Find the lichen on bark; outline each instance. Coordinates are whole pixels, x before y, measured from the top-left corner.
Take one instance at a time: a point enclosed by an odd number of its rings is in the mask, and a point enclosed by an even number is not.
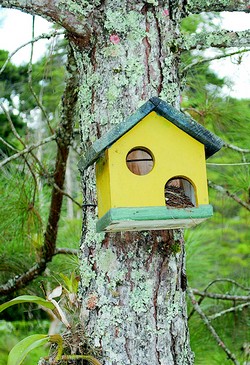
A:
[[[249,4],[244,0],[236,0],[238,1],[232,0],[188,0],[186,1],[185,2],[185,9],[187,13],[200,13],[205,11],[207,12],[212,11],[216,12],[229,11],[242,11],[249,12],[249,8],[248,6]]]
[[[206,49],[210,47],[222,48],[233,47],[250,47],[250,30],[236,32],[232,31],[221,30],[216,32],[196,33],[190,35],[182,36],[178,39],[175,40],[175,44],[177,48],[179,47],[183,50],[202,49]]]
[[[181,284],[184,268],[184,244],[182,236],[174,237],[172,231],[128,232],[100,235],[95,232],[96,211],[91,207],[85,207],[81,253],[81,269],[82,283],[81,287],[82,307],[81,319],[90,343],[101,350],[103,355],[102,363],[107,365],[148,364],[193,364],[193,356],[190,348],[186,313],[185,290]],[[100,19],[98,33],[93,34],[87,47],[83,49],[77,45],[73,45],[80,79],[79,102],[78,106],[83,150],[87,149],[90,143],[101,136],[115,124],[121,122],[152,96],[160,96],[177,107],[179,103],[180,81],[178,76],[179,56],[178,52],[172,50],[169,40],[179,34],[178,11],[174,13],[175,19],[171,19],[163,6],[141,1],[136,2],[124,1],[121,7],[120,1],[106,1],[102,8],[96,9],[95,15]],[[91,202],[95,201],[94,170],[90,168],[82,174],[84,196]],[[180,244],[180,249],[176,251],[175,240]]]
[[[172,253],[171,246],[174,243],[172,233],[165,232],[135,233],[118,233],[107,236],[103,242],[90,249],[93,260],[89,264],[94,267],[95,276],[86,293],[83,289],[83,302],[82,319],[90,336],[90,342],[95,347],[100,347],[103,352],[105,364],[118,364],[122,365],[129,364],[193,364],[193,356],[190,351],[186,318],[185,292],[181,287],[181,278],[182,272],[184,243],[179,232],[178,239],[181,243],[181,251],[177,253]],[[95,296],[96,302],[94,307],[89,308],[88,304],[91,296]]]

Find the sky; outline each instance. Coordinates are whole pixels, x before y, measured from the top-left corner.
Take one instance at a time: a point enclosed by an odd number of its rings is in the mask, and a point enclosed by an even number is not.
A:
[[[12,52],[16,49],[21,45],[31,40],[32,36],[32,16],[17,10],[0,9],[0,49],[4,49]],[[40,17],[36,16],[35,19],[35,36],[45,33],[49,33],[51,28],[51,23]],[[26,46],[26,47],[17,52],[17,54],[13,56],[12,61],[13,62],[18,65],[24,62],[28,62],[30,55],[30,46]],[[41,55],[45,52],[47,40],[40,40],[34,44],[34,61],[37,61]]]
[[[220,77],[225,77],[223,76],[229,77],[233,84],[231,90],[225,87],[224,90],[225,95],[229,94],[233,97],[238,98],[246,98],[250,99],[250,52],[244,54],[242,60],[241,64],[237,64],[238,58],[237,56],[233,56],[229,58],[225,59],[218,60],[214,60],[211,64],[212,69],[216,71]],[[222,12],[223,19],[222,24],[223,29],[235,31],[241,31],[246,30],[250,28],[250,14],[243,13],[237,12],[229,13],[231,12]]]
[[[12,52],[22,44],[23,44],[31,39],[32,25],[32,17],[29,15],[16,10],[0,9],[0,49],[5,49]],[[250,98],[250,53],[244,55],[240,64],[238,64],[238,58],[235,56],[230,58],[212,61],[211,67],[222,77],[229,77],[233,84],[231,88],[229,89],[225,87],[223,91],[225,95],[230,95],[237,98]],[[233,13],[226,12],[222,13],[223,17],[222,25],[224,29],[237,31],[249,29],[250,21],[250,14],[235,12]],[[48,33],[51,28],[51,23],[40,17],[35,17],[35,37],[43,33]],[[12,58],[12,62],[19,64],[29,61],[30,53],[30,47],[28,46],[22,49]],[[47,40],[41,40],[35,43],[33,60],[36,61],[45,52]]]

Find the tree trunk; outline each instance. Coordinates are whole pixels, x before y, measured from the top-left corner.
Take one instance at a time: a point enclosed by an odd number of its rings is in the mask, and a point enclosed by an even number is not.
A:
[[[186,282],[184,260],[184,244],[182,231],[127,232],[108,234],[95,234],[95,213],[93,206],[84,208],[84,218],[81,251],[81,286],[82,308],[81,318],[90,346],[100,350],[102,364],[123,365],[193,364],[193,356],[190,349],[186,310],[185,291]],[[175,10],[153,5],[153,1],[147,3],[126,1],[121,2],[105,1],[105,5],[95,10],[93,14],[99,25],[90,38],[85,40],[84,47],[73,38],[71,42],[78,68],[81,87],[79,91],[79,109],[81,125],[82,144],[84,151],[97,138],[104,134],[111,126],[122,121],[152,96],[159,96],[177,107],[179,104],[180,88],[178,76],[179,54],[168,46],[179,33],[178,22],[180,15],[178,5]],[[86,205],[96,203],[96,198],[93,167],[82,175],[83,190]]]
[[[170,231],[153,231],[149,233],[120,233],[107,235],[103,241],[98,243],[87,241],[91,247],[85,246],[83,250],[85,254],[82,260],[82,284],[83,288],[82,297],[83,301],[82,312],[82,319],[92,346],[102,350],[102,364],[136,364],[140,365],[157,364],[193,364],[193,357],[190,350],[186,311],[185,293],[184,244],[181,233]]]

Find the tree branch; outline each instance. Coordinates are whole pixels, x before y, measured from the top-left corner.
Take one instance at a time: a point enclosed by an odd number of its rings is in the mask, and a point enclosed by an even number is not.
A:
[[[7,146],[7,147],[16,152],[17,151],[19,151],[11,145],[1,137],[0,136],[0,141]],[[2,166],[0,163],[0,168]]]
[[[10,125],[12,132],[17,139],[24,147],[26,149],[27,147],[25,143],[20,136],[17,131],[13,123],[10,115],[8,111],[4,106],[3,103],[0,102],[0,106],[4,112]],[[31,156],[33,157],[43,171],[43,167],[41,163],[38,158],[34,155],[32,151],[30,151]]]
[[[56,139],[56,135],[54,135],[48,137],[36,144],[31,145],[27,147],[21,151],[7,158],[0,162],[0,168],[2,167],[13,160],[23,156],[25,154],[30,152],[34,149],[39,147]],[[58,187],[54,182],[52,184],[49,180],[49,184],[51,184],[62,194],[72,200],[78,207],[82,209],[83,206],[72,197],[66,192]],[[12,147],[7,143],[0,137],[0,142],[1,140],[4,144],[5,142],[7,146]],[[47,171],[46,174],[47,176]]]
[[[47,227],[46,228],[43,251],[43,256],[46,262],[51,261],[55,251],[58,227],[61,211],[63,196],[64,195],[59,189],[63,190],[65,178],[67,161],[69,153],[69,150],[73,134],[73,130],[75,117],[75,107],[77,100],[78,81],[79,83],[78,74],[71,72],[71,66],[75,68],[75,61],[72,53],[68,55],[68,78],[63,98],[62,111],[62,120],[57,133],[57,153],[55,170],[54,175],[54,185],[52,191],[50,210]]]
[[[23,156],[23,158],[25,161],[26,165],[27,165],[34,182],[34,186],[32,202],[29,203],[32,208],[34,207],[35,203],[36,194],[37,190],[37,179],[35,174],[30,164],[25,156]]]
[[[44,261],[39,261],[39,262],[33,265],[29,270],[24,273],[20,275],[10,279],[4,284],[0,286],[0,294],[3,295],[7,295],[25,286],[34,279],[42,272],[46,269],[46,262]]]
[[[240,284],[236,281],[232,279],[228,278],[219,278],[215,279],[208,283],[204,290],[205,291],[206,291],[213,285],[219,282],[226,282],[236,286],[240,288],[245,291],[250,291],[250,288],[248,287],[246,287]]]
[[[217,313],[213,315],[209,316],[208,317],[209,320],[213,320],[217,318],[222,316],[223,315],[231,312],[240,311],[244,308],[249,306],[250,304],[250,302],[246,302],[248,303],[244,303],[234,307],[229,308],[223,311]]]
[[[4,8],[11,8],[23,11],[32,15],[38,15],[50,21],[58,24],[77,37],[82,39],[86,37],[89,39],[92,32],[91,28],[95,24],[91,24],[90,20],[88,17],[88,13],[84,17],[83,5],[77,5],[74,0],[70,0],[60,1],[60,7],[57,0],[34,0],[30,1],[16,0],[0,0],[0,5]]]
[[[73,255],[77,256],[79,254],[79,250],[75,249],[65,248],[56,248],[54,254],[55,255],[61,254],[68,255]]]
[[[14,134],[14,135],[19,142],[25,147],[26,147],[24,142],[21,138],[16,129],[13,122],[12,121],[11,117],[8,111],[5,107],[3,103],[1,102],[0,101],[0,106],[5,114],[8,121],[13,134]]]
[[[224,143],[224,147],[229,148],[235,151],[242,153],[250,153],[250,149],[243,149],[234,145],[228,143]]]
[[[1,167],[14,160],[24,155],[25,154],[30,152],[35,149],[39,147],[56,139],[56,135],[53,135],[46,138],[38,143],[28,146],[21,151],[13,155],[12,155],[5,159],[0,162],[0,167]],[[1,137],[0,139],[4,144],[5,142]]]
[[[4,71],[8,63],[11,59],[19,50],[32,43],[34,43],[42,39],[49,39],[56,36],[65,34],[65,32],[63,31],[55,31],[55,32],[48,34],[42,34],[27,42],[17,48],[11,53],[10,53],[8,57],[4,63],[1,69],[0,70],[0,74]]]
[[[228,11],[232,12],[235,11],[250,12],[250,6],[246,5],[246,1],[244,0],[229,0],[226,2],[223,0],[205,0],[201,1],[197,0],[193,0],[191,1],[187,1],[185,6],[185,10],[186,14],[197,14],[203,12],[210,12],[212,11],[217,12]]]
[[[181,38],[176,40],[177,46],[182,50],[205,49],[211,47],[221,48],[234,47],[250,47],[250,30],[234,32],[234,31],[221,30],[216,32],[208,32],[194,33],[190,35],[186,35]]]
[[[70,195],[66,192],[60,188],[54,183],[53,185],[55,189],[56,189],[62,194],[67,197],[80,208],[82,209],[83,206],[78,202]]]
[[[208,183],[209,187],[213,188],[213,189],[218,191],[219,192],[228,196],[234,200],[238,203],[245,208],[250,211],[250,204],[247,203],[240,199],[237,195],[232,193],[223,187],[219,185],[217,185],[210,181],[208,181]]]
[[[243,53],[245,53],[250,51],[250,49],[243,49],[245,50],[240,50],[233,52],[230,53],[217,55],[209,58],[204,58],[204,57],[198,60],[193,61],[192,63],[185,66],[181,71],[183,73],[187,72],[190,69],[196,66],[201,65],[207,62],[210,62],[214,60],[218,60],[224,58],[231,57],[231,56]]]
[[[225,294],[209,293],[205,291],[200,291],[197,289],[192,289],[192,291],[193,293],[202,297],[207,297],[213,299],[229,300],[238,301],[248,301],[250,300],[250,296],[245,296],[231,295]]]
[[[207,286],[205,287],[204,292],[208,292],[207,291],[210,287],[216,283],[221,282],[227,282],[240,288],[243,290],[248,291],[250,291],[250,288],[244,286],[240,284],[234,280],[229,278],[217,278],[210,282],[209,282]],[[205,298],[206,297],[200,297],[200,299],[198,301],[198,305],[200,305]],[[193,309],[190,313],[188,317],[188,319],[190,319],[194,313],[195,310]]]
[[[187,293],[195,310],[199,315],[216,341],[218,344],[224,351],[227,355],[229,359],[231,359],[234,364],[236,365],[240,365],[235,356],[226,346],[217,333],[214,328],[210,323],[209,320],[197,302],[194,295],[195,291],[190,288],[187,288]]]

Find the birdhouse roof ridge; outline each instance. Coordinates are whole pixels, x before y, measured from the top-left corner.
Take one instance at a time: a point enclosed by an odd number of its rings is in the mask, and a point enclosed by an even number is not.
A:
[[[178,110],[166,102],[157,97],[153,97],[145,103],[133,114],[120,123],[115,126],[99,139],[94,142],[85,155],[80,159],[79,166],[80,170],[84,170],[95,162],[103,152],[120,138],[131,129],[152,111],[163,117],[204,145],[205,149],[206,159],[215,153],[220,150],[224,143],[219,137],[215,135],[189,116]]]

